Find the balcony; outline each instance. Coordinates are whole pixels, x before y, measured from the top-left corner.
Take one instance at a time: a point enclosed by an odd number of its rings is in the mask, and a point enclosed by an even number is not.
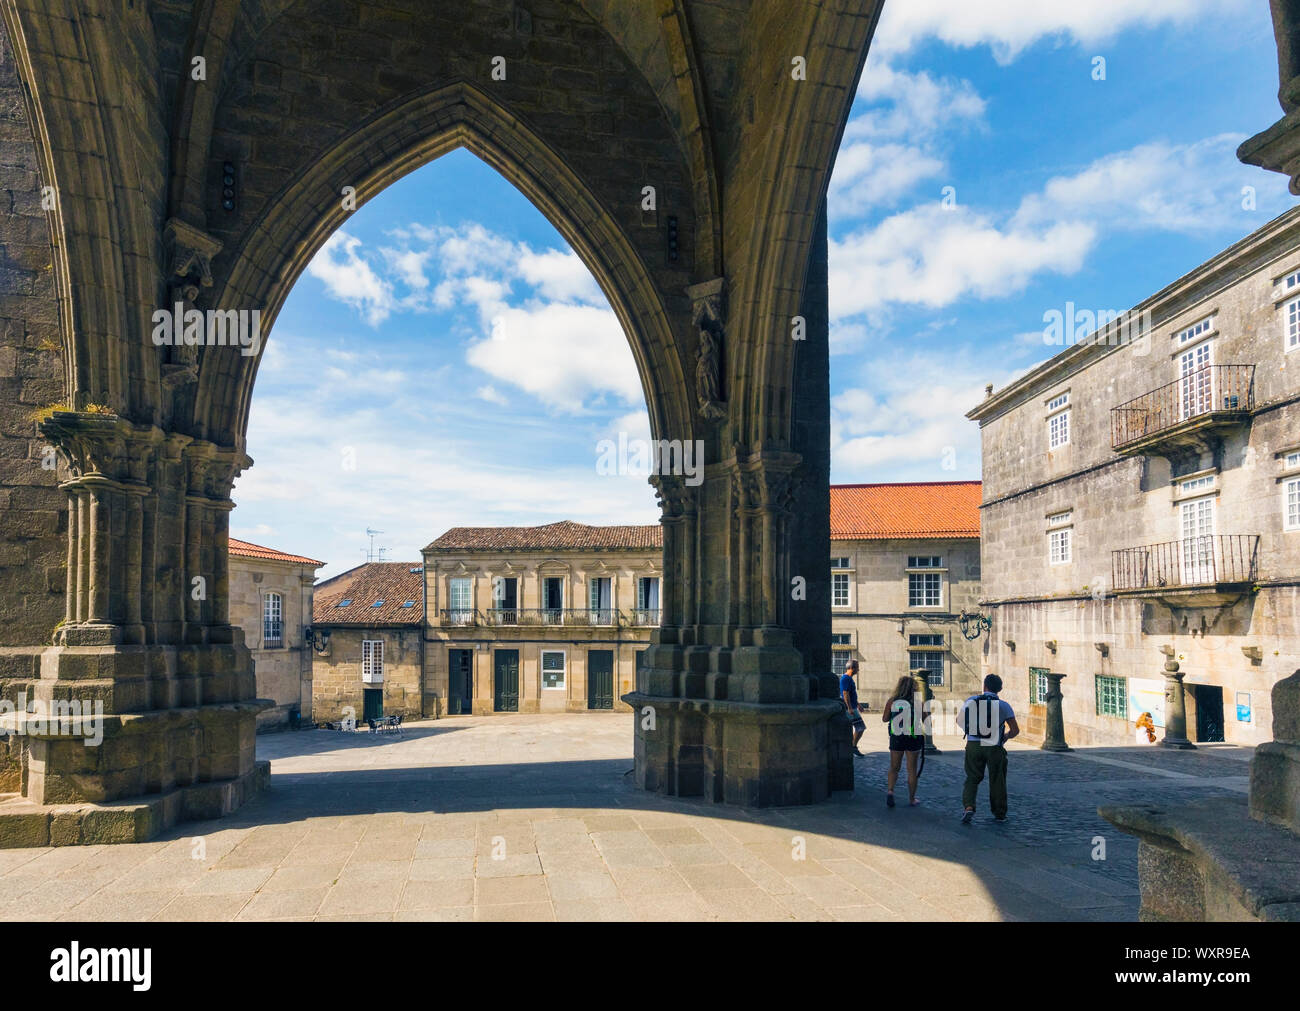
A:
[[[1173,606],[1219,606],[1231,602],[1245,593],[1256,578],[1259,535],[1204,535],[1196,537],[1139,547],[1121,549],[1112,552],[1112,587],[1114,592],[1158,599]]]
[[[473,627],[479,623],[479,616],[477,610],[464,608],[443,609],[438,612],[440,624],[446,626]]]
[[[616,627],[629,624],[638,627],[650,627],[659,625],[660,610],[637,609],[626,615],[614,608],[489,608],[483,614],[483,624],[494,627]],[[453,623],[444,618],[443,625]]]
[[[1221,365],[1206,367],[1112,409],[1111,414],[1112,444],[1114,451],[1123,455],[1153,455],[1204,450],[1226,430],[1236,427],[1247,421],[1253,408],[1254,365]]]

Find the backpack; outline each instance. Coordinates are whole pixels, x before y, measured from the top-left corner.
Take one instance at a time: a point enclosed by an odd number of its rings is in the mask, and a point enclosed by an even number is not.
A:
[[[989,693],[982,693],[969,700],[962,712],[962,728],[967,737],[984,738],[987,732],[986,728],[995,727],[997,734],[997,745],[1004,744],[1004,733],[1000,702],[997,697]]]

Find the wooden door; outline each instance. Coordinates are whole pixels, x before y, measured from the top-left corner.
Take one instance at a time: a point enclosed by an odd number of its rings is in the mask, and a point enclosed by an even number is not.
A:
[[[494,707],[496,712],[519,712],[519,651],[500,649],[494,652]]]
[[[614,697],[613,650],[589,650],[587,656],[588,708],[594,710],[612,710]]]
[[[449,654],[449,674],[448,715],[468,715],[472,713],[473,688],[473,665],[474,651],[466,649],[450,649]]]

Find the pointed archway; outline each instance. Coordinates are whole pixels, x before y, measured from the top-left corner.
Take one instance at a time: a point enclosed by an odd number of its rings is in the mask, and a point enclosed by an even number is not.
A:
[[[847,780],[848,742],[829,681],[825,185],[880,4],[754,2],[743,14],[700,0],[631,5],[549,0],[536,16],[514,0],[477,0],[473,22],[436,5],[395,15],[381,0],[204,0],[173,20],[106,0],[0,0],[14,68],[0,86],[25,113],[20,165],[0,170],[22,193],[47,187],[57,197],[42,217],[31,284],[6,303],[4,339],[25,348],[31,326],[56,334],[62,382],[49,378],[49,359],[18,358],[14,401],[0,409],[33,466],[13,469],[0,551],[23,561],[7,570],[5,591],[33,605],[0,625],[13,690],[46,702],[96,699],[105,705],[105,741],[96,750],[55,734],[30,733],[0,772],[21,783],[32,840],[73,842],[146,836],[177,819],[232,809],[261,781],[252,746],[256,701],[248,654],[228,620],[226,538],[232,480],[249,463],[243,441],[258,356],[230,346],[159,346],[148,323],[160,307],[264,313],[268,328],[294,279],[345,215],[345,186],[360,200],[452,146],[466,146],[509,178],[547,215],[592,270],[629,336],[657,438],[699,440],[707,463],[698,486],[671,472],[655,477],[665,522],[663,624],[638,685],[637,780],[644,788],[749,805],[816,801]],[[57,827],[51,804],[80,804],[84,811]],[[792,342],[792,317],[805,317],[807,339]]]

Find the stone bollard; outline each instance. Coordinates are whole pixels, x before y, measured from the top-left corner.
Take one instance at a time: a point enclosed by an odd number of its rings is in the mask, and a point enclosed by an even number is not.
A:
[[[1185,675],[1179,672],[1179,664],[1174,659],[1168,659],[1165,664],[1166,692],[1165,734],[1159,744],[1163,747],[1185,750],[1197,747],[1186,737],[1186,712],[1183,679]]]
[[[1284,827],[1293,833],[1300,833],[1300,669],[1290,676],[1277,682],[1272,688],[1273,740],[1259,745],[1252,760],[1249,799],[1249,812],[1252,818]]]
[[[1040,750],[1055,752],[1072,752],[1065,739],[1063,712],[1063,694],[1061,688],[1061,682],[1066,675],[1049,671],[1046,675],[1048,681],[1045,737]]]
[[[933,701],[933,693],[929,685],[927,677],[923,674],[912,673],[915,684],[914,698],[920,698],[922,702],[922,714],[925,715],[925,703]],[[927,721],[925,725],[927,730],[924,736],[924,754],[942,754],[941,750],[934,745],[931,722]]]

